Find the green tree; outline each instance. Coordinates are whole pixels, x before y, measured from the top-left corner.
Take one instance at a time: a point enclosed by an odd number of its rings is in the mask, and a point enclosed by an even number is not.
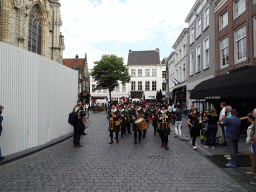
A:
[[[131,78],[129,74],[127,66],[125,66],[123,62],[123,58],[118,57],[115,55],[103,55],[100,61],[93,62],[95,63],[94,67],[91,73],[91,75],[97,82],[96,86],[94,90],[104,89],[108,89],[109,93],[109,99],[111,102],[111,93],[115,88],[118,85],[118,81],[121,81],[123,83],[129,83]]]

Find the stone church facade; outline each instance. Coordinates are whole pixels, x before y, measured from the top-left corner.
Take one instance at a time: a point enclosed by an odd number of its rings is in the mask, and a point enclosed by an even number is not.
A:
[[[64,42],[64,38],[60,31],[60,27],[62,23],[61,18],[60,9],[61,5],[59,0],[0,0],[0,41],[38,54],[48,58],[59,63],[62,63],[63,51],[65,49]]]

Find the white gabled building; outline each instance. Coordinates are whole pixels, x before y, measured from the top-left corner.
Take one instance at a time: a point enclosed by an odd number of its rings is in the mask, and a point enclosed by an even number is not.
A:
[[[120,101],[123,96],[128,98],[137,99],[141,99],[144,101],[155,101],[157,91],[161,90],[164,98],[166,91],[166,70],[165,59],[160,63],[160,56],[159,49],[154,50],[144,51],[135,51],[129,50],[128,61],[127,66],[129,70],[131,77],[131,82],[129,83],[123,84],[119,81],[119,85],[111,94],[112,101]],[[92,100],[100,99],[109,98],[108,90],[100,90],[92,91],[96,86],[97,82],[91,77],[91,82],[90,80],[91,88],[91,92]]]

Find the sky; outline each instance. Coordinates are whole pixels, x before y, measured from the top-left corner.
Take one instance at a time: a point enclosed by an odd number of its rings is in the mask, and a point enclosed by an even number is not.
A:
[[[89,69],[92,69],[95,61],[100,61],[102,54],[113,54],[124,58],[124,63],[127,64],[128,55],[129,49],[136,51],[151,50],[160,49],[160,58],[168,57],[173,50],[172,47],[182,30],[189,25],[184,21],[193,6],[196,0],[71,0],[60,0],[61,6],[62,24],[61,31],[65,39],[65,48],[63,58],[74,58],[77,53],[80,58],[84,58],[86,52],[88,61]]]

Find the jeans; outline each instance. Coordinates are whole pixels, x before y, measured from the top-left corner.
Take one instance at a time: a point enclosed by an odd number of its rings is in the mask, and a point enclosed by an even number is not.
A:
[[[181,136],[181,131],[182,121],[176,121],[175,124],[175,133],[177,137],[178,135]]]
[[[254,154],[254,160],[256,164],[256,144],[252,144],[252,146]]]
[[[218,130],[218,126],[216,125],[208,125],[206,135],[207,139],[206,142],[206,146],[209,146],[210,142],[211,137],[212,139],[212,145],[214,148],[216,141],[216,135]]]
[[[236,147],[237,139],[233,139],[228,137],[226,137],[227,144],[230,157],[231,157],[231,164],[236,165],[237,165],[237,160],[236,151]]]

